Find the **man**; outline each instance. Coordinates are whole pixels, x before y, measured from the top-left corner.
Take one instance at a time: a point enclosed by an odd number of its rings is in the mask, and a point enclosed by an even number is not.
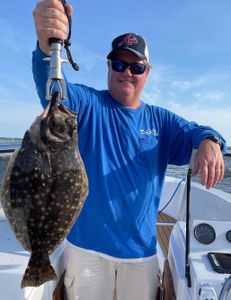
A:
[[[158,263],[156,253],[156,240],[155,227],[159,201],[166,169],[169,163],[179,165],[188,164],[193,147],[198,149],[193,171],[193,176],[200,171],[202,184],[209,188],[213,186],[224,177],[224,164],[221,150],[225,151],[225,142],[219,133],[208,127],[199,126],[195,123],[189,122],[162,108],[145,104],[139,99],[151,68],[148,55],[147,44],[142,37],[130,32],[114,39],[111,51],[108,55],[108,90],[99,91],[86,86],[67,82],[67,100],[64,105],[78,112],[79,147],[87,172],[89,183],[89,194],[79,218],[67,238],[67,262],[65,284],[68,299],[91,300],[112,300],[115,292],[118,300],[147,300],[154,299],[158,284]],[[47,105],[45,98],[45,85],[49,74],[49,63],[42,59],[50,54],[49,38],[54,37],[65,40],[67,32],[67,20],[61,2],[57,0],[45,0],[38,3],[34,13],[35,24],[38,38],[38,45],[33,54],[33,73],[39,96],[43,106]],[[71,14],[71,7],[67,4],[67,9]]]

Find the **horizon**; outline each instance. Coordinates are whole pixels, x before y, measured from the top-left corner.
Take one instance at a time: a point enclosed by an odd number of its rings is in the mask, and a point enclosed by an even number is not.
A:
[[[4,141],[1,140],[8,141],[15,141],[13,140],[17,141],[15,140],[19,141],[18,140],[22,141],[23,139],[23,137],[1,137],[0,135],[0,143]],[[229,150],[231,150],[231,145],[228,145],[227,148]]]
[[[228,145],[231,145],[230,125],[231,99],[231,62],[230,58],[231,48],[231,20],[230,15],[231,3],[224,0],[210,0],[187,2],[180,0],[174,3],[170,0],[162,2],[150,0],[144,0],[142,10],[134,5],[132,0],[120,3],[112,2],[113,11],[106,0],[91,3],[90,11],[88,1],[68,1],[73,6],[71,48],[74,60],[80,65],[80,71],[76,73],[68,63],[62,67],[70,82],[77,82],[91,86],[97,89],[107,89],[107,72],[106,57],[110,49],[110,45],[113,38],[125,32],[134,32],[141,35],[147,40],[152,68],[141,98],[143,102],[163,107],[181,116],[190,121],[194,121],[201,125],[209,125],[222,134],[226,140]],[[31,62],[32,52],[36,45],[36,37],[33,20],[32,13],[37,1],[33,0],[25,3],[16,0],[12,0],[11,5],[15,9],[9,9],[9,4],[3,1],[0,13],[0,28],[2,33],[0,37],[1,77],[0,90],[0,136],[21,138],[34,120],[42,111],[31,71]]]

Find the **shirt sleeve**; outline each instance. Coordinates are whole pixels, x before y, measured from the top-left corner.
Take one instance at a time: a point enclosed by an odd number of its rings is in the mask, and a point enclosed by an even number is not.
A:
[[[46,99],[46,83],[48,79],[49,75],[49,69],[50,65],[48,60],[44,60],[44,59],[50,57],[41,51],[37,42],[37,46],[35,50],[33,51],[32,56],[32,70],[33,76],[37,91],[38,94],[42,105],[44,107],[49,103]]]
[[[166,136],[169,143],[169,164],[180,165],[184,164],[188,164],[192,153],[192,149],[198,149],[201,142],[209,135],[214,135],[220,138],[222,143],[221,148],[223,154],[225,154],[227,150],[226,143],[225,139],[223,138],[221,134],[212,128],[208,126],[201,126],[194,122],[190,122],[181,117],[180,117],[173,113],[169,112],[167,114],[167,125],[165,128],[166,132]]]

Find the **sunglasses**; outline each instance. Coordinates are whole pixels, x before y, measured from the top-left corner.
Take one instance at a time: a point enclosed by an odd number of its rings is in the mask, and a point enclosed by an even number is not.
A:
[[[141,63],[132,63],[130,64],[125,62],[121,60],[111,60],[110,63],[113,70],[117,72],[124,72],[126,68],[129,68],[132,74],[138,75],[143,74],[148,67],[149,66]]]

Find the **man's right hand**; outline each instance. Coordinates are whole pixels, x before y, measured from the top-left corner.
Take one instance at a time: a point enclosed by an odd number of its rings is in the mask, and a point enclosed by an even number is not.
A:
[[[68,20],[64,10],[63,5],[59,0],[44,0],[37,3],[35,10],[33,12],[34,21],[40,49],[45,53],[49,55],[50,53],[50,49],[49,38],[55,38],[63,40],[66,39],[68,32]],[[67,4],[67,10],[70,15],[72,13],[72,9],[71,5]]]

